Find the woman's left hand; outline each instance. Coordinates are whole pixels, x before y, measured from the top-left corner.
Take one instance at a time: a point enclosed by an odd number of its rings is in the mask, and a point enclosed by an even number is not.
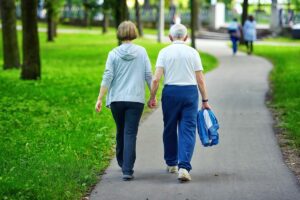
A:
[[[102,106],[102,101],[101,100],[97,100],[95,107],[96,112],[101,112]]]

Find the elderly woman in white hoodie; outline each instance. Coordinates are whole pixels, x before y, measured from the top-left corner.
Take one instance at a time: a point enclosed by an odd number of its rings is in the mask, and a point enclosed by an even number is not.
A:
[[[102,101],[107,91],[106,106],[111,108],[111,111],[117,127],[116,142],[116,154],[118,165],[122,168],[123,176],[123,180],[131,180],[133,177],[133,169],[136,157],[136,140],[140,118],[143,112],[145,100],[145,81],[148,85],[149,90],[150,89],[152,78],[151,65],[146,51],[143,47],[133,44],[132,40],[136,39],[137,33],[135,25],[129,21],[124,21],[119,25],[117,35],[118,39],[123,42],[120,46],[115,48],[109,52],[99,94],[96,105],[96,111],[100,113],[102,106]]]
[[[253,50],[253,43],[256,39],[256,21],[255,21],[253,16],[251,14],[245,22],[243,28],[244,38],[247,49],[247,51],[248,55],[252,54]]]

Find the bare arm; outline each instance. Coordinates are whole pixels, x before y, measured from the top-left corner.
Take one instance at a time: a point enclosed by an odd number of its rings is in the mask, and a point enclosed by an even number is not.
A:
[[[158,89],[160,80],[163,74],[163,68],[159,68],[161,67],[157,68],[156,69],[155,74],[152,81],[151,91],[151,95],[150,99],[155,99],[156,94]]]
[[[203,100],[206,101],[208,100],[208,96],[206,86],[205,79],[204,75],[202,71],[198,71],[194,72],[196,73],[196,78],[198,86],[199,89],[202,97],[202,108],[211,109],[210,104],[209,106],[208,102],[203,102]]]
[[[150,95],[151,93],[150,99],[148,103],[148,106],[151,108],[155,107],[157,105],[156,98],[156,94],[159,87],[159,83],[161,78],[163,74],[163,68],[159,67],[157,67],[154,76],[152,80],[151,88],[151,92]]]
[[[146,66],[145,71],[145,79],[147,83],[149,90],[151,90],[152,75],[151,64],[148,56],[146,52],[145,61],[146,65],[144,66]]]
[[[114,69],[112,60],[111,53],[109,53],[108,58],[106,62],[106,67],[103,75],[103,79],[101,85],[99,93],[95,107],[96,111],[99,112],[101,111],[102,105],[102,100],[111,84],[112,81],[114,77]]]
[[[103,86],[101,86],[98,97],[95,108],[97,112],[100,112],[102,107],[102,100],[105,95],[107,91],[107,87]]]

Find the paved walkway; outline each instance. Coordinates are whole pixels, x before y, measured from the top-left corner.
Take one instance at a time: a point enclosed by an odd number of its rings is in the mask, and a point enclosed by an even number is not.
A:
[[[230,50],[224,42],[198,40],[197,44],[199,48],[214,55],[219,59],[220,65],[217,69],[206,74],[210,102],[220,122],[220,144],[212,148],[204,148],[200,145],[198,136],[194,155],[192,161],[193,169],[191,173],[193,181],[183,184],[178,183],[176,175],[166,173],[163,158],[162,133],[163,126],[161,108],[158,109],[143,122],[139,129],[137,148],[137,158],[135,168],[135,180],[130,182],[121,181],[121,171],[117,166],[115,158],[100,182],[92,192],[90,199],[95,200],[236,200],[295,200],[300,199],[300,191],[294,176],[284,163],[272,128],[273,122],[272,117],[265,105],[265,95],[268,89],[267,76],[272,67],[269,62],[261,58],[240,53],[236,56],[232,56]]]

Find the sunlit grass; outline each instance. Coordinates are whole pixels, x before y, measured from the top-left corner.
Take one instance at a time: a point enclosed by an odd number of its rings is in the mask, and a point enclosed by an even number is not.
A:
[[[295,39],[291,37],[276,37],[272,38],[265,38],[264,41],[272,42],[291,43],[295,43],[300,45],[300,39]]]

